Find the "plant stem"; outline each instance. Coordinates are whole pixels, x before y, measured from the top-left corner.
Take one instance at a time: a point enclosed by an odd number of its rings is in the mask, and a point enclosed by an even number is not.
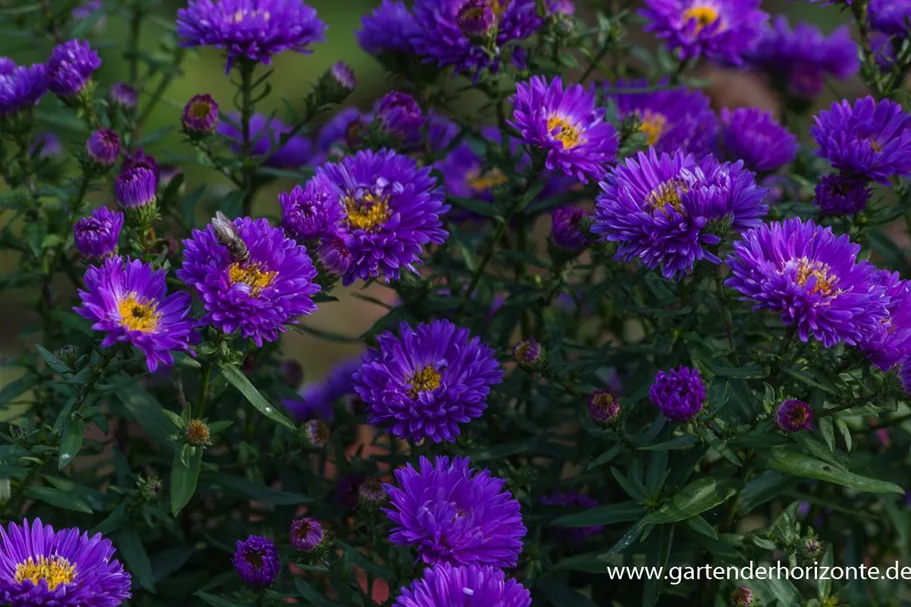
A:
[[[241,147],[243,199],[242,216],[250,216],[253,200],[253,189],[252,185],[254,166],[252,159],[252,145],[250,129],[250,124],[253,113],[252,90],[252,81],[255,64],[243,59],[239,64],[241,79],[241,108],[242,143]]]
[[[135,88],[139,78],[139,53],[142,13],[138,2],[131,7],[128,42],[128,70],[129,84]]]
[[[208,360],[202,363],[202,365],[199,392],[196,404],[196,409],[193,416],[198,419],[202,418],[204,413],[205,407],[208,397],[209,388],[210,384],[211,364]]]

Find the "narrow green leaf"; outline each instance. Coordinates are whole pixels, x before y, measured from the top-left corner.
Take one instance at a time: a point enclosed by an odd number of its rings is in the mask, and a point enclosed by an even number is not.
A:
[[[240,603],[229,599],[204,592],[198,592],[194,595],[213,607],[248,607],[248,603]]]
[[[83,501],[77,497],[69,493],[61,491],[52,487],[44,486],[30,486],[26,492],[27,497],[41,501],[50,505],[68,510],[90,514],[94,511]]]
[[[904,490],[896,484],[859,475],[836,467],[831,464],[809,456],[780,447],[773,449],[767,461],[768,467],[772,470],[799,477],[816,479],[870,493],[891,493],[904,494]]]
[[[186,505],[190,500],[195,492],[197,486],[203,455],[203,448],[192,449],[185,445],[184,449],[175,450],[171,473],[170,499],[172,513],[176,516]]]
[[[294,585],[297,592],[303,598],[313,607],[342,607],[339,603],[334,602],[325,597],[323,593],[315,589],[305,580],[299,576],[294,576]]]
[[[589,471],[600,466],[608,463],[623,450],[623,445],[620,443],[614,445],[609,449],[590,462],[585,470]]]
[[[819,427],[827,446],[831,452],[835,452],[835,443],[834,426],[832,416],[828,416],[820,419],[819,422]]]
[[[619,522],[628,522],[635,521],[645,513],[644,508],[632,500],[620,503],[596,507],[574,514],[559,517],[551,522],[551,526],[566,527],[583,527],[613,524]]]
[[[448,196],[447,200],[455,207],[466,210],[481,216],[489,218],[493,218],[497,216],[496,207],[489,202],[459,197],[453,196]]]
[[[162,405],[136,382],[121,376],[117,380],[125,382],[125,387],[114,392],[115,396],[149,436],[160,446],[169,450],[173,448],[170,438],[174,431],[173,423],[164,415]]]
[[[250,404],[268,418],[292,430],[296,428],[295,424],[269,403],[252,384],[246,376],[242,373],[238,367],[219,362],[217,366],[222,376],[231,384],[240,391]]]
[[[69,419],[63,423],[63,432],[60,444],[58,460],[58,470],[62,470],[67,465],[75,458],[81,448],[83,442],[85,427],[85,421],[81,419]]]
[[[40,379],[34,375],[27,375],[6,384],[0,390],[0,407],[20,396],[34,386],[39,383]]]
[[[671,523],[684,520],[715,507],[724,502],[735,494],[736,490],[733,485],[727,482],[719,482],[712,478],[703,477],[691,483],[684,488],[658,510],[643,518],[639,525]]]
[[[141,586],[150,592],[155,593],[155,581],[151,563],[143,545],[136,531],[131,528],[118,535],[115,543],[129,571],[134,575]]]
[[[57,357],[43,346],[39,344],[35,348],[48,365],[50,367],[59,374],[67,374],[73,371]]]
[[[845,441],[846,451],[851,452],[853,444],[852,434],[849,427],[845,421],[841,417],[836,417],[835,424],[839,431],[842,436],[843,440]]]

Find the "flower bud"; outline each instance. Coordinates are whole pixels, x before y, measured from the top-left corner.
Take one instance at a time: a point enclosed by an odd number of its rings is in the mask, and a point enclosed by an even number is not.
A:
[[[157,200],[156,196],[157,180],[155,173],[149,169],[141,167],[124,169],[115,182],[115,197],[130,222],[135,225],[149,225],[157,215]]]
[[[155,476],[147,477],[140,475],[137,481],[137,488],[142,498],[147,501],[155,501],[161,496],[164,490],[163,482]]]
[[[800,556],[808,562],[817,562],[823,557],[823,548],[822,543],[813,535],[808,536],[810,537],[805,538],[799,548]]]
[[[101,259],[117,254],[119,237],[124,221],[124,215],[119,212],[114,212],[103,207],[94,210],[90,216],[78,220],[74,226],[74,244],[81,254],[88,259]]]
[[[87,140],[85,148],[91,163],[94,168],[100,171],[109,169],[115,162],[119,156],[120,148],[120,141],[118,135],[112,129],[101,129],[93,132]]]
[[[534,370],[539,369],[545,364],[545,350],[536,340],[523,340],[516,344],[513,350],[514,357],[518,365],[522,368],[528,370]]]
[[[307,445],[315,449],[322,449],[327,445],[331,437],[331,432],[329,426],[324,422],[317,420],[310,420],[301,427],[304,435],[304,439]]]
[[[788,399],[781,403],[776,413],[776,420],[779,427],[784,433],[792,433],[807,429],[812,426],[813,418],[813,411],[807,403],[796,399]]]
[[[207,94],[193,96],[187,103],[183,111],[182,122],[183,128],[186,134],[193,139],[199,139],[214,132],[218,122],[219,114],[219,106],[211,96]]]
[[[416,100],[410,95],[396,91],[392,91],[384,96],[377,104],[375,112],[376,119],[380,124],[385,132],[401,139],[408,139],[417,135],[425,123],[426,118]]]
[[[54,354],[65,364],[72,369],[78,358],[78,352],[74,345],[65,345]]]
[[[322,545],[325,538],[325,534],[322,526],[316,519],[305,517],[294,519],[291,524],[289,534],[291,544],[295,551],[302,553],[310,553],[316,550]]]
[[[210,438],[210,431],[206,423],[198,419],[193,419],[187,425],[185,431],[185,437],[188,444],[199,447],[211,445]]]
[[[752,607],[754,603],[752,590],[746,586],[741,586],[734,591],[731,597],[731,607]]]
[[[111,106],[119,108],[129,113],[135,111],[138,103],[138,95],[136,89],[130,85],[125,83],[117,83],[111,86],[108,95],[109,102]]]
[[[101,66],[101,60],[97,53],[89,47],[88,42],[73,39],[57,45],[53,50],[47,64],[48,89],[64,99],[82,94],[88,89],[93,72]]]
[[[591,394],[588,401],[587,407],[590,418],[595,422],[599,424],[608,425],[615,421],[619,414],[620,410],[620,406],[618,401],[614,395],[608,389],[599,389]]]
[[[496,25],[496,16],[492,9],[489,0],[468,0],[459,10],[456,16],[456,22],[459,28],[467,37],[472,38],[483,37],[490,33]]]
[[[359,502],[362,506],[371,507],[379,506],[388,498],[382,482],[378,479],[368,479],[362,483],[358,489],[358,498]]]

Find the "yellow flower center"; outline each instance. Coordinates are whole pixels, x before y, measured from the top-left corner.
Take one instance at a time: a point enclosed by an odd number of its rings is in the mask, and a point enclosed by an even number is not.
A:
[[[825,296],[831,296],[839,293],[835,286],[838,281],[838,277],[829,275],[831,268],[826,264],[819,261],[811,261],[806,258],[798,260],[796,282],[801,286],[805,286],[811,276],[815,279],[815,284],[809,293],[814,294],[821,294]]]
[[[419,393],[435,390],[440,385],[441,379],[441,375],[433,367],[428,365],[423,369],[415,374],[411,380],[411,387],[408,393],[415,400]]]
[[[638,130],[647,136],[647,145],[652,146],[657,144],[667,124],[667,119],[663,114],[646,111],[641,115],[641,124]]]
[[[549,132],[553,138],[561,142],[563,149],[571,149],[577,146],[581,143],[581,135],[580,131],[563,118],[554,114],[548,119],[547,126]]]
[[[495,168],[482,174],[476,170],[469,172],[467,176],[467,181],[472,190],[476,192],[485,192],[508,181],[508,177],[499,168]]]
[[[135,294],[131,293],[124,299],[119,302],[118,309],[122,326],[132,331],[151,332],[157,328],[161,315],[157,310],[155,304],[150,302],[142,302],[137,299]]]
[[[391,215],[386,198],[381,198],[369,193],[357,198],[349,195],[343,199],[348,223],[351,228],[371,231],[387,220]]]
[[[14,577],[15,582],[20,584],[27,580],[37,586],[41,580],[45,581],[49,590],[54,590],[61,584],[72,583],[76,576],[76,567],[65,558],[58,556],[47,557],[40,556],[36,560],[30,557],[16,566]]]
[[[657,186],[646,198],[646,205],[654,211],[661,211],[667,214],[669,211],[665,208],[668,204],[679,213],[683,213],[681,195],[686,193],[688,189],[687,185],[681,180],[677,179],[672,179]]]
[[[190,109],[190,113],[193,117],[201,119],[207,118],[210,115],[211,105],[206,101],[199,100],[192,103]]]
[[[255,294],[270,285],[279,272],[273,271],[267,271],[263,270],[261,264],[245,264],[233,263],[229,268],[229,278],[232,284],[241,283],[248,285]]]
[[[882,147],[879,143],[874,140],[870,139],[869,143],[872,149],[876,152],[881,152],[882,148]]]
[[[509,6],[510,0],[488,0],[488,3],[493,13],[499,18],[503,15]]]
[[[235,12],[234,17],[234,23],[241,23],[249,17],[254,17],[260,15],[262,16],[264,20],[268,21],[271,16],[269,11],[249,10],[243,9]]]
[[[697,21],[695,33],[699,33],[703,29],[713,24],[720,18],[717,10],[711,7],[705,6],[693,6],[684,13],[683,18],[685,22],[694,19]]]

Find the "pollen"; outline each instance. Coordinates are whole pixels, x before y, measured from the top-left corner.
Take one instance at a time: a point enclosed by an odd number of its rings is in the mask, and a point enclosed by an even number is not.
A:
[[[647,206],[653,211],[660,211],[668,213],[666,206],[670,206],[679,213],[683,213],[683,209],[681,199],[681,195],[686,193],[688,189],[687,185],[682,181],[677,179],[672,179],[661,184],[648,194],[645,201]]]
[[[421,393],[435,390],[441,384],[441,375],[433,367],[429,365],[416,373],[411,379],[411,387],[408,393],[415,400],[420,392]]]
[[[495,168],[482,174],[478,171],[469,172],[467,176],[467,181],[472,190],[476,192],[485,192],[505,183],[508,181],[508,177],[499,168]]]
[[[811,261],[806,258],[798,260],[796,282],[801,286],[806,286],[811,276],[815,279],[814,287],[810,290],[810,294],[821,294],[824,296],[831,296],[838,293],[836,286],[838,278],[830,274],[831,269],[828,265],[818,261]]]
[[[553,138],[561,142],[563,149],[572,149],[578,146],[582,141],[581,132],[565,119],[556,115],[552,115],[548,120],[547,125],[548,131]]]
[[[124,299],[119,302],[118,309],[122,326],[133,331],[150,332],[155,330],[158,326],[161,316],[155,304],[151,302],[144,302],[137,299],[136,295],[131,293]]]
[[[697,20],[695,32],[697,34],[707,27],[718,21],[719,17],[718,11],[714,8],[707,6],[693,6],[684,13],[683,17],[684,23],[693,20]]]
[[[241,283],[248,285],[252,290],[254,294],[257,294],[263,289],[269,286],[278,274],[276,271],[267,271],[263,269],[262,265],[257,263],[247,264],[233,263],[229,268],[229,278],[232,284]]]
[[[647,136],[647,145],[652,146],[657,144],[667,125],[667,119],[663,114],[646,111],[641,115],[641,124],[638,130]]]
[[[36,559],[30,557],[17,565],[14,574],[14,579],[16,583],[20,584],[27,580],[37,586],[41,580],[45,581],[49,590],[54,591],[59,585],[72,583],[76,576],[76,566],[64,558],[56,555],[50,557],[40,556]]]
[[[367,231],[372,231],[389,219],[391,215],[388,204],[388,199],[368,193],[358,198],[351,196],[345,197],[343,201],[346,211],[348,224],[352,228]]]

